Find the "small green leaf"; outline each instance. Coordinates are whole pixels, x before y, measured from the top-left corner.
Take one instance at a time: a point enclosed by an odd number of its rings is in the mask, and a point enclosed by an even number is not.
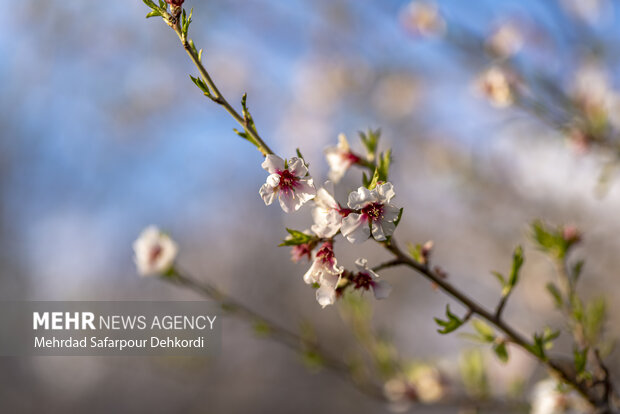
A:
[[[562,295],[559,289],[554,283],[550,282],[545,286],[547,290],[554,300],[555,304],[557,308],[561,308],[563,305],[563,300]]]
[[[574,361],[575,367],[577,374],[582,374],[585,370],[587,363],[587,359],[588,349],[587,347],[582,350],[580,350],[577,348],[574,349]]]
[[[489,342],[493,342],[495,339],[495,333],[492,327],[483,321],[479,319],[475,319],[472,321],[472,325],[477,332],[484,341]]]
[[[384,153],[380,154],[377,166],[378,177],[378,181],[386,182],[388,181],[389,171],[392,159],[391,154],[391,150],[388,150]]]
[[[146,17],[147,18],[156,17],[160,17],[163,15],[157,10],[153,10],[147,14]]]
[[[150,0],[143,0],[143,1],[146,5],[152,9],[156,9],[158,8],[154,2]]]
[[[454,331],[460,327],[464,322],[450,311],[449,305],[446,305],[446,312],[447,320],[443,320],[439,318],[434,318],[435,321],[441,328],[437,330],[438,333],[443,334],[447,334]]]
[[[506,363],[508,362],[509,358],[508,352],[507,349],[505,342],[501,342],[492,347],[496,355],[501,362]]]
[[[416,262],[421,263],[423,262],[422,248],[423,248],[421,244],[417,244],[415,245],[411,243],[408,243],[407,248],[408,246],[408,251],[410,255]]]
[[[517,283],[519,276],[519,272],[524,262],[523,251],[521,246],[517,246],[513,254],[513,262],[511,271],[510,276],[507,283],[511,290]]]
[[[286,231],[290,234],[279,246],[293,246],[310,243],[316,241],[315,237],[299,231],[287,228]]]
[[[375,160],[378,146],[378,143],[381,133],[380,129],[374,130],[369,129],[366,133],[360,131],[359,134],[360,138],[366,150],[367,155],[367,159],[371,162]]]
[[[500,273],[496,271],[494,271],[490,273],[492,273],[500,283],[503,289],[505,287],[507,283],[503,275]]]
[[[377,185],[379,181],[379,172],[378,168],[376,168],[373,175],[372,179],[368,185],[367,186],[368,189],[370,190],[374,189]]]
[[[207,96],[211,96],[210,90],[203,80],[199,77],[195,77],[191,75],[189,75],[193,83]]]

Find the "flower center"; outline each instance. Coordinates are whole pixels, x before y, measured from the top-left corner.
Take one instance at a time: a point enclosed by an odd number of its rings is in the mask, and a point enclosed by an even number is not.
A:
[[[332,243],[328,241],[323,244],[321,248],[317,252],[316,259],[321,261],[321,263],[330,265],[334,265],[334,259],[335,255],[333,251],[333,247]]]
[[[149,256],[149,262],[151,265],[155,263],[161,255],[163,252],[163,248],[158,244],[154,246],[150,249]]]
[[[297,177],[288,170],[284,170],[282,171],[277,171],[277,174],[280,176],[279,189],[284,192],[290,192],[294,191],[297,186],[299,182],[299,178]]]
[[[362,215],[372,221],[378,221],[383,218],[384,208],[383,204],[379,203],[372,203],[362,208]]]
[[[368,290],[372,287],[374,286],[374,281],[373,281],[371,276],[365,272],[361,272],[356,275],[351,280],[354,285],[355,290],[356,289],[361,289]]]

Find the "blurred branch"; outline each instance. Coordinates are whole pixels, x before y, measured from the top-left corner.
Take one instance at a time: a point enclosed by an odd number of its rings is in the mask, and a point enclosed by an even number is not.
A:
[[[170,275],[163,279],[196,292],[218,303],[223,311],[253,324],[262,335],[291,349],[301,355],[306,355],[310,353],[318,358],[319,367],[325,367],[346,381],[352,384],[363,393],[375,399],[384,399],[381,388],[375,384],[359,382],[352,377],[350,367],[340,359],[329,354],[317,344],[261,315],[234,298],[224,293],[207,281],[198,281],[181,273],[178,269],[173,269]]]
[[[502,320],[499,314],[490,311],[481,306],[474,300],[448,282],[439,274],[428,267],[414,260],[403,252],[396,244],[394,240],[383,243],[386,249],[392,252],[401,265],[409,267],[428,279],[450,296],[457,300],[468,309],[468,315],[472,314],[481,317],[493,325],[506,335],[510,342],[518,346],[533,356],[557,375],[565,382],[570,385],[602,413],[611,413],[609,391],[602,397],[597,395],[591,387],[583,380],[577,377],[574,371],[564,366],[561,361],[538,354],[535,350],[535,346],[507,323]]]

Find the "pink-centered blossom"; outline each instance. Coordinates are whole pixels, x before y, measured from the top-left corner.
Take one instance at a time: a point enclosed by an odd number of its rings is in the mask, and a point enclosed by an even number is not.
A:
[[[334,303],[336,298],[336,290],[342,274],[344,270],[343,267],[337,266],[337,261],[333,249],[333,243],[327,240],[316,253],[312,265],[302,278],[306,284],[318,284],[318,288],[316,291],[316,298],[318,302],[323,308]]]
[[[145,276],[150,275],[164,274],[173,267],[174,261],[177,255],[178,249],[177,245],[168,235],[164,233],[155,226],[149,226],[141,233],[139,237],[133,244],[134,254],[135,252],[134,261],[140,274]]]
[[[333,182],[338,183],[350,167],[360,161],[360,157],[351,152],[349,144],[344,134],[339,134],[338,139],[339,141],[337,147],[329,147],[325,149],[325,155],[330,168],[329,177]]]
[[[343,218],[341,232],[351,243],[359,243],[363,242],[369,238],[371,234],[376,241],[385,241],[388,237],[392,235],[396,227],[395,221],[398,219],[400,209],[390,203],[395,194],[392,184],[390,182],[377,185],[372,191],[365,187],[359,187],[358,190],[349,194],[348,207],[356,212],[350,213],[347,217]]]
[[[282,208],[285,212],[297,211],[302,205],[315,197],[316,193],[312,178],[308,175],[308,171],[307,167],[302,159],[295,157],[289,159],[287,164],[282,158],[272,154],[268,154],[261,166],[270,173],[265,183],[260,189],[259,193],[266,205],[271,205],[277,196]]]
[[[370,268],[368,266],[367,260],[363,258],[358,258],[355,263],[358,269],[357,273],[351,277],[351,281],[355,289],[367,290],[372,289],[376,299],[384,299],[388,297],[392,289],[391,285],[385,281],[379,279],[379,275]]]

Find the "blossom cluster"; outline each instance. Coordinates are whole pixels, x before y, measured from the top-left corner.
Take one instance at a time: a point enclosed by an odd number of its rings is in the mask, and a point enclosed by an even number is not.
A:
[[[396,194],[392,183],[379,179],[387,177],[385,164],[390,156],[384,157],[375,165],[376,140],[363,136],[362,141],[366,144],[368,156],[364,157],[353,152],[345,136],[340,134],[338,146],[326,148],[325,153],[330,169],[328,181],[317,189],[305,161],[301,156],[285,160],[273,154],[267,155],[261,166],[270,174],[258,192],[267,206],[277,200],[285,213],[297,212],[305,203],[314,202],[311,213],[313,222],[309,230],[303,231],[288,230],[289,235],[282,245],[291,246],[293,262],[306,257],[312,264],[303,277],[304,282],[316,288],[316,299],[322,307],[335,303],[337,297],[348,288],[361,291],[372,290],[377,299],[388,297],[391,287],[385,282],[379,280],[379,276],[367,265],[367,259],[359,258],[356,262],[357,271],[350,271],[339,265],[334,250],[334,239],[339,233],[351,243],[361,243],[371,238],[379,242],[385,242],[392,236],[401,215],[401,210],[391,203]],[[349,194],[346,206],[341,205],[334,196],[334,184],[340,181],[349,168],[355,165],[376,170],[374,179]],[[379,174],[381,168],[385,173]]]

